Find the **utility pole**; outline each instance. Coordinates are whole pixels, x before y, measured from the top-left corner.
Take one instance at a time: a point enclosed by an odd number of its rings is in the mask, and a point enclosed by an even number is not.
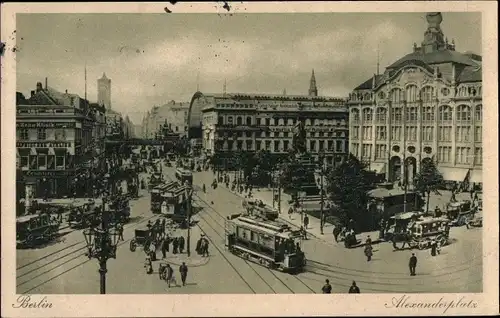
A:
[[[324,170],[322,166],[321,170],[320,183],[321,188],[320,191],[321,198],[320,207],[320,231],[323,236],[324,232],[323,234],[324,222],[324,193],[323,195],[324,189]]]
[[[277,180],[278,186],[278,213],[281,214],[281,187],[280,176],[279,171],[282,169],[279,169],[278,172]]]
[[[188,186],[187,191],[187,238],[187,246],[186,244],[187,252],[187,256],[190,257],[190,230],[191,218],[192,198],[192,192],[193,190],[191,186]]]

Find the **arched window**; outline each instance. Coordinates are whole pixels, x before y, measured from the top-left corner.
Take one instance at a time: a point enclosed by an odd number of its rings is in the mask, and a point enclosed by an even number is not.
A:
[[[252,125],[252,118],[251,117],[247,117],[246,120],[246,125],[248,126]]]
[[[354,122],[358,122],[360,119],[360,114],[359,109],[352,109],[351,111],[352,119]]]
[[[466,97],[467,95],[467,88],[465,86],[461,86],[460,88],[459,86],[458,92],[458,96],[461,97]]]
[[[457,121],[463,122],[467,122],[471,121],[471,111],[470,106],[466,105],[459,105],[457,108],[457,118],[456,116]]]
[[[395,104],[399,104],[404,98],[402,90],[398,88],[394,88],[396,89],[391,90],[390,97],[391,102]]]
[[[387,112],[386,108],[378,107],[376,110],[376,121],[379,122],[386,122],[386,118]]]
[[[366,122],[371,122],[373,119],[372,109],[368,108],[364,108],[366,109],[363,109],[363,121]]]
[[[476,106],[475,107],[475,121],[482,121],[482,105],[478,105]]]
[[[371,94],[369,93],[365,93],[364,96],[364,100],[366,101],[371,99]]]
[[[452,109],[451,107],[447,105],[444,105],[439,107],[439,115],[438,119],[440,122],[447,121],[452,121],[453,114]]]
[[[234,116],[228,116],[227,119],[227,123],[228,125],[232,125],[234,124],[233,117]]]
[[[428,102],[432,101],[432,100],[434,93],[434,88],[431,86],[424,86],[421,91],[421,95],[423,102]]]
[[[413,102],[417,101],[418,97],[418,87],[415,85],[408,85],[406,88],[406,101],[409,102]]]
[[[241,116],[238,116],[237,119],[237,123],[235,124],[239,125],[237,126],[242,125],[243,121]]]

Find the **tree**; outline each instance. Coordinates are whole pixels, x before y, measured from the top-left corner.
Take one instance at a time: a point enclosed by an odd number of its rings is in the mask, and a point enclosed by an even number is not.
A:
[[[345,224],[351,219],[362,228],[366,227],[372,218],[368,214],[367,205],[369,198],[368,191],[374,187],[367,175],[364,164],[363,164],[351,154],[347,161],[333,169],[327,176],[327,192],[331,200],[336,206],[335,212],[341,221]]]
[[[427,214],[429,210],[430,195],[432,191],[436,194],[440,195],[438,190],[444,182],[444,178],[438,170],[433,160],[429,159],[426,159],[421,162],[420,172],[416,174],[415,179],[415,189],[423,195],[427,195],[426,214]]]

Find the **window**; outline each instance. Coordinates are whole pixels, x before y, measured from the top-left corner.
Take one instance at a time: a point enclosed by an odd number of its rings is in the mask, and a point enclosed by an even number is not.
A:
[[[228,147],[226,148],[231,151],[232,150],[234,150],[234,142],[232,140],[228,140],[227,143]]]
[[[482,121],[482,105],[477,105],[475,108],[475,121]]]
[[[283,141],[284,145],[284,149],[285,151],[289,149],[290,148],[290,144],[289,146],[290,142],[287,140],[285,140]]]
[[[267,140],[265,142],[265,150],[270,150],[271,146],[271,141]]]
[[[387,157],[386,145],[376,145],[375,148],[375,159],[382,159]]]
[[[29,138],[28,129],[20,129],[19,132],[19,139],[22,140],[28,140]]]
[[[240,126],[242,125],[243,121],[241,116],[238,116],[236,122],[237,125]]]
[[[223,116],[219,116],[218,119],[218,125],[223,125],[224,124],[224,120]]]
[[[379,107],[376,110],[376,121],[380,123],[385,123],[386,121],[387,110],[385,108]]]
[[[327,147],[328,151],[332,151],[334,150],[333,147],[333,142],[332,140],[328,140],[327,143]]]
[[[386,140],[387,136],[387,131],[385,126],[377,126],[376,129],[376,139],[379,140]]]
[[[358,139],[359,137],[359,131],[360,127],[358,125],[357,127],[353,127],[352,130],[352,139]]]
[[[402,120],[402,108],[400,107],[396,107],[392,109],[391,120],[394,122],[401,122]]]
[[[362,149],[362,158],[367,158],[371,157],[371,151],[372,145],[370,144],[363,144]]]
[[[457,126],[456,129],[456,137],[458,142],[468,142],[472,136],[470,136],[471,134],[471,127],[467,126]]]
[[[408,85],[406,88],[406,100],[409,102],[414,102],[418,100],[418,89],[416,85]]]
[[[460,97],[467,97],[467,88],[465,86],[460,86],[462,87],[459,87],[457,96],[458,95]]]
[[[408,121],[417,121],[418,119],[418,114],[417,107],[407,107],[406,109],[406,113],[405,120]]]
[[[358,122],[360,119],[360,114],[358,109],[352,109],[351,112],[353,118],[351,119],[355,122]]]
[[[475,162],[473,162],[477,165],[482,165],[482,148],[478,147],[476,147],[475,150]]]
[[[66,134],[64,129],[55,129],[55,140],[65,140],[66,138]]]
[[[369,108],[365,108],[364,110],[363,108],[363,121],[366,122],[371,122],[373,118],[372,111],[373,110]]]
[[[285,138],[288,138],[289,137],[289,133],[288,132],[284,132],[283,134]]]
[[[475,129],[475,134],[474,139],[475,137],[475,142],[482,142],[482,127],[480,126],[476,126]]]
[[[364,126],[363,129],[363,139],[371,139],[372,137],[372,127],[370,126]]]
[[[179,127],[177,126],[175,126],[175,131],[178,132],[179,131]]]
[[[439,116],[438,120],[441,122],[446,121],[452,121],[453,114],[452,111],[451,107],[446,105],[444,105],[439,107]]]
[[[319,149],[320,153],[322,151],[324,151],[324,142],[325,141],[321,140],[319,142]]]
[[[316,150],[316,141],[314,140],[310,140],[310,148],[309,148],[311,152],[315,152]]]
[[[359,144],[357,143],[353,143],[352,145],[351,152],[355,157],[359,157]]]
[[[391,127],[391,139],[397,141],[401,140],[401,132],[402,128],[400,127]]]
[[[342,152],[343,148],[343,142],[340,140],[336,140],[336,145],[335,152]]]
[[[29,162],[29,156],[25,155],[27,156],[21,156],[20,159],[20,165],[21,169],[25,168],[26,169],[28,168]]]
[[[423,107],[422,112],[422,120],[427,122],[436,120],[435,119],[434,112],[434,107]]]
[[[229,125],[233,125],[233,116],[228,116],[227,119],[227,124]]]
[[[262,145],[262,141],[258,140],[256,142],[256,149],[257,151],[261,150]]]
[[[391,102],[394,104],[399,104],[404,98],[402,90],[398,88],[394,88],[396,89],[391,90],[390,97]]]
[[[441,141],[450,142],[451,140],[452,127],[450,126],[446,126],[442,127],[438,127],[438,141]]]
[[[280,142],[281,141],[277,140],[275,141],[274,142],[274,152],[280,152],[280,146],[279,148],[280,144]]]
[[[253,143],[252,140],[247,140],[246,144],[247,142],[247,150],[252,150]]]
[[[47,165],[47,156],[44,154],[39,154],[37,160],[38,165],[38,169],[46,169]]]
[[[434,127],[427,126],[423,126],[422,129],[422,140],[425,141],[433,141],[433,129]]]
[[[407,126],[405,132],[406,137],[405,135],[406,140],[415,141],[417,140],[417,127],[415,126]]]
[[[438,162],[449,163],[451,160],[451,147],[438,147]]]
[[[423,101],[424,102],[428,102],[432,101],[432,100],[434,93],[434,88],[430,86],[425,86],[427,87],[423,87],[421,91],[421,97]]]
[[[471,156],[470,148],[466,147],[457,147],[456,150],[456,163],[459,164],[469,164],[470,162],[470,154]]]
[[[270,126],[271,124],[270,123],[270,119],[268,118],[265,119],[265,124],[266,126]]]
[[[246,120],[246,124],[247,126],[251,126],[252,124],[252,118],[251,117],[247,117]]]
[[[470,122],[471,120],[471,114],[470,107],[466,105],[459,105],[457,108],[457,115],[456,120],[460,122]]]
[[[40,140],[46,140],[46,129],[42,128],[39,128],[37,131],[37,139]]]

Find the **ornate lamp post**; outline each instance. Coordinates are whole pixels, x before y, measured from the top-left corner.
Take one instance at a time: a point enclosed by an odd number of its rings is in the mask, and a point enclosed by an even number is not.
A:
[[[326,172],[325,170],[326,170],[324,166],[324,153],[322,150],[319,155],[319,160],[318,164],[320,169],[320,217],[320,230],[321,234],[325,234],[323,233],[324,223],[324,176]]]
[[[87,229],[83,232],[88,251],[86,254],[89,258],[96,258],[99,262],[100,286],[100,294],[106,294],[106,284],[107,260],[111,258],[116,258],[116,254],[118,239],[118,231],[114,228],[109,227],[108,219],[109,215],[107,210],[105,207],[105,203],[106,199],[105,194],[103,194],[101,212],[101,222],[100,227]],[[107,174],[105,178],[110,178]]]
[[[186,247],[187,251],[187,256],[190,257],[190,231],[191,219],[192,199],[193,189],[191,184],[188,183],[187,186],[186,190],[187,204],[187,243]]]

